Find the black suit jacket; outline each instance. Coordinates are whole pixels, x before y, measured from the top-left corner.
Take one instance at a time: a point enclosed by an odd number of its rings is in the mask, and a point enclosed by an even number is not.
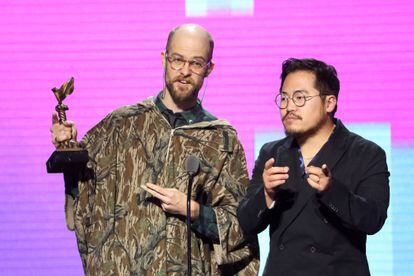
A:
[[[336,119],[336,126],[332,135],[309,165],[320,167],[325,163],[330,169],[333,177],[331,189],[320,194],[309,185],[299,163],[300,154],[293,138],[290,137],[264,145],[256,162],[250,186],[238,209],[238,216],[242,228],[248,234],[257,234],[270,225],[270,250],[263,275],[322,275],[347,276],[370,275],[366,255],[366,235],[375,233],[380,230],[386,220],[389,201],[389,175],[384,151],[377,145],[347,130],[340,121]],[[265,161],[273,157],[276,161],[276,166],[289,166],[289,179],[280,188],[274,209],[268,209],[265,202],[262,175]]]

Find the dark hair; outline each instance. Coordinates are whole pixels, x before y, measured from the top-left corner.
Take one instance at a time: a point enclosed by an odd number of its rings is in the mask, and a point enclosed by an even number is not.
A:
[[[166,52],[168,52],[170,45],[174,35],[183,25],[181,25],[171,30],[168,36],[166,47]],[[210,45],[209,51],[209,55],[208,59],[211,60],[213,55],[214,46],[214,42],[212,36],[207,32],[208,37],[209,41],[209,47]]]
[[[288,74],[298,71],[309,71],[315,75],[315,80],[314,87],[319,91],[321,95],[334,95],[338,99],[339,92],[340,88],[340,83],[338,78],[336,69],[331,65],[329,65],[321,61],[312,58],[300,59],[293,58],[289,58],[283,62],[282,67],[280,91],[281,91],[284,82]],[[332,113],[332,117],[333,117],[337,109],[337,105]]]

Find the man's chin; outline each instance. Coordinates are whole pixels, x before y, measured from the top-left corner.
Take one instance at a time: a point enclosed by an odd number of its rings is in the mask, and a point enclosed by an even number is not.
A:
[[[309,129],[285,128],[285,133],[287,136],[291,136],[295,138],[300,138],[309,137],[317,133],[320,128],[319,126],[315,126],[315,127]]]
[[[194,89],[193,85],[189,84],[182,84],[178,82],[177,81],[174,85],[174,89],[175,91],[179,91],[183,93],[185,93]]]
[[[193,90],[189,91],[179,91],[175,90],[171,95],[174,101],[174,102],[184,104],[193,102],[197,97],[197,95]]]
[[[296,138],[300,137],[306,134],[306,130],[301,129],[298,127],[293,126],[291,125],[287,125],[289,126],[284,125],[284,130],[286,135],[289,136],[294,136],[292,137]]]
[[[285,135],[287,136],[291,136],[295,138],[300,137],[305,134],[302,131],[289,129],[285,129]]]

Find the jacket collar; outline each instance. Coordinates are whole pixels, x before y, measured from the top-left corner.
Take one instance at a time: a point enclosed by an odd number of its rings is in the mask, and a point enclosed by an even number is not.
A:
[[[179,127],[180,129],[195,128],[200,128],[219,127],[229,127],[233,129],[233,128],[228,121],[221,119],[213,119],[215,120],[197,122],[195,123]],[[161,112],[157,107],[155,103],[156,98],[154,97],[150,97],[145,100],[139,103],[138,105],[141,105],[146,110],[148,109],[153,111],[162,116]],[[204,109],[203,109],[206,113],[210,114]],[[214,118],[216,118],[212,115],[209,115]]]
[[[329,168],[333,168],[338,160],[342,155],[338,154],[344,151],[346,144],[347,138],[350,132],[343,124],[339,119],[334,118],[335,127],[331,135],[326,143],[324,144],[315,157],[310,163],[309,165],[321,167],[325,162]],[[295,139],[291,136],[287,136],[282,146],[286,149],[291,149],[289,150],[297,149],[299,147]]]

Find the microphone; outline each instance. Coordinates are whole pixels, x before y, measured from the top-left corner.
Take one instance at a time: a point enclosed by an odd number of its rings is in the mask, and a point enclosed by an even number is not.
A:
[[[191,208],[191,193],[193,181],[194,176],[199,172],[200,166],[200,161],[198,157],[194,155],[189,155],[186,160],[185,163],[185,168],[187,173],[189,177],[189,180],[187,192],[187,216],[186,220],[187,228],[187,263],[188,275],[190,276],[192,275],[191,260]]]
[[[198,173],[200,166],[200,161],[198,157],[194,155],[189,155],[191,156],[188,156],[185,162],[185,168],[187,173],[190,177],[194,177]]]

